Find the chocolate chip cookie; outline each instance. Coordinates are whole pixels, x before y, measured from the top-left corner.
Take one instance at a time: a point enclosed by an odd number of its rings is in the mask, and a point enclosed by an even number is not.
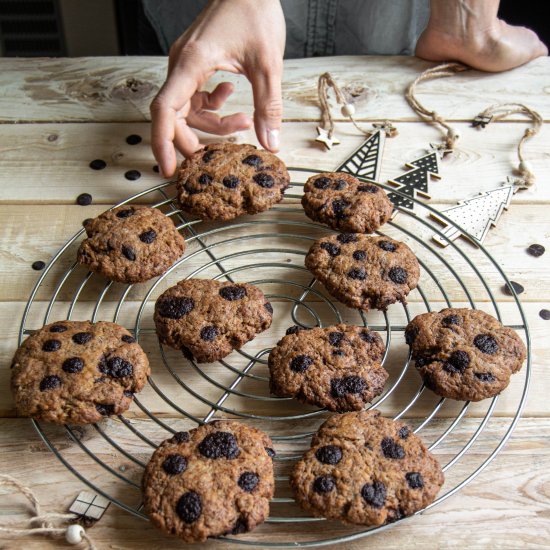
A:
[[[497,395],[509,385],[511,375],[519,371],[526,357],[526,347],[513,329],[504,326],[496,319],[483,311],[466,309],[448,308],[440,311],[422,314],[414,318],[407,327],[405,333],[406,342],[410,346],[415,365],[426,386],[438,395],[452,399],[477,401]]]
[[[88,238],[82,242],[78,251],[78,259],[80,263],[87,266],[91,271],[99,273],[111,280],[128,284],[146,281],[163,273],[181,257],[185,249],[185,242],[170,218],[166,217],[159,209],[140,206],[126,205],[106,212],[86,223],[85,228]]]
[[[126,329],[114,323],[104,322],[93,323],[86,321],[60,321],[45,326],[26,339],[13,357],[11,385],[18,415],[56,423],[85,424],[96,422],[107,416],[120,414],[127,410],[132,401],[134,393],[139,392],[145,384],[150,371],[147,356],[137,342]]]
[[[283,199],[284,192],[290,184],[290,178],[284,163],[270,152],[245,144],[218,143],[209,145],[194,154],[182,163],[178,176],[178,197],[181,208],[205,220],[230,220],[243,214],[255,214],[267,210]]]
[[[323,238],[315,242],[310,249],[305,259],[305,265],[335,298],[350,307],[365,310],[372,308],[383,310],[397,301],[403,302],[410,291],[416,287],[420,273],[419,264],[414,254],[406,244],[386,237],[364,235],[352,233],[343,233]]]
[[[317,516],[341,520],[346,523],[377,526],[412,514],[425,507],[433,501],[444,481],[444,477],[439,463],[422,442],[404,423],[382,417],[377,410],[332,415],[312,438],[311,447],[296,464],[290,477],[290,482],[297,501],[302,507]]]
[[[307,216],[313,220],[325,224],[334,229],[347,232],[366,233],[373,232],[390,219],[394,207],[383,190],[373,183],[363,183],[348,173],[332,172],[319,174],[309,178],[304,186],[304,193],[301,202]]]
[[[249,531],[265,520],[269,512],[269,502],[274,492],[273,453],[271,441],[267,435],[259,430],[234,421],[216,421],[186,432],[180,432],[162,443],[154,453],[146,467],[142,483],[144,507],[153,524],[166,533],[175,535],[187,543],[205,541],[207,537],[228,534],[237,534]]]
[[[272,320],[273,309],[260,289],[253,285],[245,283],[233,283],[202,279],[191,279],[182,281],[164,292],[156,301],[154,317],[157,333],[161,342],[184,351],[186,355],[194,357],[197,362],[211,362],[221,359],[251,340],[259,333],[270,327]]]
[[[325,328],[315,328],[288,334],[271,350],[268,361],[270,373],[270,389],[273,394],[282,397],[296,397],[299,401],[339,412],[359,410],[382,392],[388,374],[381,364],[385,349],[382,339],[377,333],[366,328],[351,325],[339,324]]]

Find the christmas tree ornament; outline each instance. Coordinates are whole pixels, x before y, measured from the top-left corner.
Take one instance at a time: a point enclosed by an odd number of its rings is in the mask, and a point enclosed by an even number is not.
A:
[[[383,148],[385,141],[385,133],[380,129],[372,134],[356,151],[335,170],[339,172],[345,172],[357,177],[365,178],[374,181],[378,181],[381,164],[381,159]]]

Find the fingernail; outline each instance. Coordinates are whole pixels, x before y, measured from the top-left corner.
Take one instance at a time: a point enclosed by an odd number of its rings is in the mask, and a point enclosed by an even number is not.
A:
[[[275,129],[268,129],[267,132],[267,139],[268,145],[271,150],[278,150],[279,148],[279,130]]]

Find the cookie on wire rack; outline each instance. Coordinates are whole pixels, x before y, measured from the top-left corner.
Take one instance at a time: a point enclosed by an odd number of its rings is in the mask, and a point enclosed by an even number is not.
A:
[[[430,453],[420,438],[413,433],[404,423],[382,417],[378,410],[345,413],[329,417],[312,438],[311,447],[296,464],[290,476],[290,481],[297,503],[316,516],[340,520],[346,523],[372,526],[376,526],[408,516],[425,507],[433,501],[444,481],[442,469],[435,457]]]
[[[307,216],[313,220],[323,223],[336,230],[347,232],[364,233],[371,233],[377,230],[390,219],[393,211],[393,205],[383,190],[373,183],[362,182],[350,174],[339,172],[317,174],[309,178],[304,186],[304,192],[301,202]]]
[[[171,218],[167,217],[158,209],[141,206],[125,205],[106,212],[86,223],[85,228],[88,238],[82,242],[78,251],[78,261],[92,271],[100,274],[111,280],[128,284],[146,281],[162,274],[183,255],[185,248],[184,238],[177,230]]]
[[[154,525],[166,533],[176,536],[186,542],[203,542],[209,537],[248,532],[266,519],[269,513],[269,502],[274,493],[273,450],[270,438],[259,430],[234,421],[216,421],[186,432],[180,432],[162,443],[155,451],[146,467],[142,482],[144,508]]]
[[[104,417],[123,413],[131,404],[134,395],[144,387],[150,372],[147,356],[131,334],[124,327],[108,322],[70,321],[64,320],[47,325],[29,336],[18,349],[13,359],[11,384],[18,415],[60,424],[87,424],[99,421]]]
[[[415,366],[426,386],[440,396],[458,400],[478,401],[496,396],[507,387],[510,381],[511,375],[519,371],[526,357],[526,347],[514,329],[504,326],[492,316],[482,311],[463,308],[447,308],[437,312],[430,312],[419,315],[410,322],[405,331],[406,342],[410,347]]]
[[[339,324],[330,327],[293,331],[283,337],[271,351],[268,360],[270,375],[270,389],[273,394],[282,397],[294,397],[304,403],[315,405],[336,412],[360,410],[383,391],[388,374],[381,364],[385,351],[385,347],[379,334],[366,328],[352,325]]]
[[[259,150],[255,146],[246,144],[217,143],[208,145],[182,162],[178,175],[178,200],[182,210],[194,214],[204,220],[230,220],[244,214],[256,214],[267,210],[283,199],[284,191],[290,186],[290,178],[285,165],[277,156],[265,150]]]

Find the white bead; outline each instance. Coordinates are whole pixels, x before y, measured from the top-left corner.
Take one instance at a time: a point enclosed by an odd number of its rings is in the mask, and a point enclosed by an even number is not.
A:
[[[355,113],[355,109],[354,105],[350,104],[346,104],[342,106],[341,111],[342,115],[348,117],[352,117]]]
[[[532,167],[530,163],[526,161],[521,161],[519,164],[519,171],[520,173],[533,172]]]
[[[72,545],[79,544],[82,540],[82,536],[85,532],[84,528],[80,525],[74,524],[67,527],[65,534],[65,537],[68,543]]]
[[[455,141],[459,139],[460,138],[460,134],[453,129],[452,128],[448,130],[447,135],[452,141]]]

